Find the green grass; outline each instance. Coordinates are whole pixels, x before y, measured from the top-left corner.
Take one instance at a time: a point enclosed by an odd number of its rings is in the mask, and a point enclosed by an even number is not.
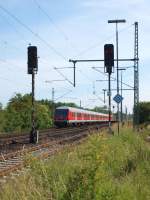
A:
[[[84,144],[69,149],[67,148],[62,152],[52,157],[46,162],[36,160],[32,158],[27,158],[25,162],[29,164],[30,168],[29,172],[26,173],[15,179],[10,181],[2,186],[0,192],[0,199],[31,200],[29,199],[44,200],[50,199],[59,200],[150,200],[150,151],[148,145],[146,145],[142,137],[128,129],[123,129],[118,137],[117,135],[111,137],[105,134],[101,135],[96,135],[90,136]]]

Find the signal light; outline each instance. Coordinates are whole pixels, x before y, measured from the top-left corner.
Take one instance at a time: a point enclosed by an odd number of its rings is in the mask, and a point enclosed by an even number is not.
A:
[[[38,68],[38,64],[37,51],[37,47],[35,46],[29,46],[28,49],[28,74],[32,74],[33,72],[33,70],[37,72]]]
[[[111,74],[112,72],[112,68],[114,65],[114,48],[113,44],[105,44],[104,47],[104,65],[106,69],[106,72]]]

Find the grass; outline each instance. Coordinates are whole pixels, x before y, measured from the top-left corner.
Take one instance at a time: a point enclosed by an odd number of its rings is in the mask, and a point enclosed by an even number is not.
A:
[[[143,139],[140,135],[133,133],[131,129],[123,129],[118,137],[117,135],[112,137],[106,134],[94,135],[89,137],[87,141],[83,144],[72,148],[67,148],[62,152],[52,157],[46,162],[36,160],[33,158],[28,157],[25,161],[30,170],[23,175],[22,175],[9,181],[0,188],[0,199],[23,200],[33,199],[34,200],[45,200],[49,199],[58,200],[150,200],[150,192],[149,188],[150,182],[150,151]]]

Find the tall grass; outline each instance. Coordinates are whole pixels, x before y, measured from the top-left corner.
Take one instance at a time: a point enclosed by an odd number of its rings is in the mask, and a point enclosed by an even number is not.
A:
[[[116,135],[112,137],[105,135],[107,134],[90,136],[85,143],[77,147],[69,149],[67,148],[62,152],[57,155],[52,157],[46,162],[36,160],[32,158],[27,158],[25,162],[29,164],[30,168],[29,172],[26,173],[2,186],[0,194],[0,199],[17,199],[21,200],[34,199],[45,200],[49,199],[60,200],[150,200],[150,191],[149,187],[150,183],[150,151],[141,137],[134,133],[129,129],[123,129],[119,136]]]

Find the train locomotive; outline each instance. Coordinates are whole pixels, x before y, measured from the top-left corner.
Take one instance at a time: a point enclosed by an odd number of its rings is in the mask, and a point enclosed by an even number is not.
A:
[[[56,127],[60,127],[73,126],[89,124],[100,123],[108,122],[109,118],[109,115],[107,114],[90,111],[77,108],[62,106],[64,107],[60,107],[56,108],[54,116],[54,123]],[[112,117],[111,115],[111,119],[112,121]]]

